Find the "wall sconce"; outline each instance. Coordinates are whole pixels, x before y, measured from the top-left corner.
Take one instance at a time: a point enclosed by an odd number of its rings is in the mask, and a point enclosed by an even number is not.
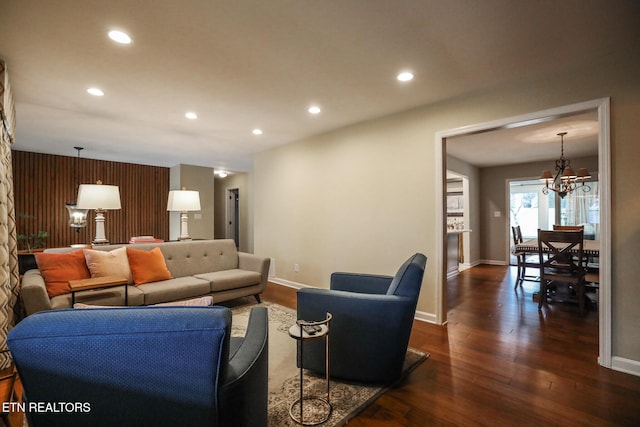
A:
[[[80,184],[78,192],[78,198],[76,208],[81,209],[94,209],[96,212],[95,216],[96,228],[96,232],[95,237],[92,243],[95,245],[106,244],[110,242],[106,239],[104,225],[105,221],[104,210],[117,210],[121,209],[119,187],[112,185],[103,185],[101,181],[97,181],[96,184]]]
[[[183,186],[182,190],[171,190],[169,193],[167,207],[167,211],[177,211],[181,212],[181,224],[179,240],[191,240],[188,233],[188,211],[197,211],[201,210],[199,195],[199,191],[186,190]]]

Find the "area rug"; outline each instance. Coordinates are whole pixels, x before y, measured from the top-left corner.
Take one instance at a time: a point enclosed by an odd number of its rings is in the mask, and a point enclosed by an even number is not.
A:
[[[274,427],[300,426],[289,417],[289,407],[299,396],[299,371],[296,365],[296,341],[289,336],[288,330],[296,321],[296,311],[273,303],[264,302],[257,305],[267,307],[269,320],[269,400],[268,404],[269,426]],[[318,425],[328,427],[343,426],[388,389],[387,387],[332,380],[330,386],[330,398],[333,410],[328,420]],[[232,307],[233,319],[232,335],[243,337],[251,308],[256,306],[256,303]],[[305,370],[304,375],[305,395],[326,396],[326,383],[324,379]],[[403,377],[417,367],[420,363],[428,358],[429,354],[409,348],[403,368]],[[305,405],[305,421],[316,414],[311,413],[307,414],[307,409],[313,405]]]

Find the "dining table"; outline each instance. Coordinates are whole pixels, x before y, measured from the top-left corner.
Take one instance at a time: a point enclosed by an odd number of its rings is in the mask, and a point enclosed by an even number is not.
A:
[[[538,239],[533,238],[531,239],[526,239],[521,242],[515,246],[515,252],[521,252],[527,254],[533,254],[538,253]],[[583,256],[591,258],[599,257],[600,244],[599,240],[584,240],[583,247]],[[549,252],[549,248],[543,247],[543,252]],[[577,249],[574,250],[577,252]]]

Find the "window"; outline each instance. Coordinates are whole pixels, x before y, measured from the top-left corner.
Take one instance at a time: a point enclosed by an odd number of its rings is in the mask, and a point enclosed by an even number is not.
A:
[[[586,239],[599,239],[599,189],[597,181],[588,181],[590,191],[586,192],[580,187],[561,200],[552,190],[546,195],[542,192],[543,184],[538,180],[517,180],[510,182],[510,226],[520,225],[523,238],[536,238],[538,229],[551,229],[553,224],[570,225],[583,225]],[[510,242],[512,242],[511,236],[509,235]]]

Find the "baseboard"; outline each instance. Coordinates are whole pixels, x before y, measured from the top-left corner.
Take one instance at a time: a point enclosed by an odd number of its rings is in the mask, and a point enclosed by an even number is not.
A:
[[[275,277],[269,277],[269,281],[276,284],[287,287],[295,289],[310,288],[315,288],[317,287],[307,285],[297,282]],[[415,319],[421,321],[429,323],[436,324],[436,318],[435,314],[416,310]]]
[[[482,260],[477,264],[499,265],[497,266],[505,266],[508,264],[504,261],[496,260]]]
[[[435,314],[416,310],[415,316],[415,320],[423,321],[424,322],[433,324],[437,324]]]
[[[637,376],[640,376],[640,362],[633,360],[615,356],[612,356],[612,364],[611,368],[614,370],[630,374]]]
[[[300,283],[276,277],[269,277],[268,280],[270,282],[287,287],[296,289],[307,288],[311,288],[312,286],[307,285]]]

